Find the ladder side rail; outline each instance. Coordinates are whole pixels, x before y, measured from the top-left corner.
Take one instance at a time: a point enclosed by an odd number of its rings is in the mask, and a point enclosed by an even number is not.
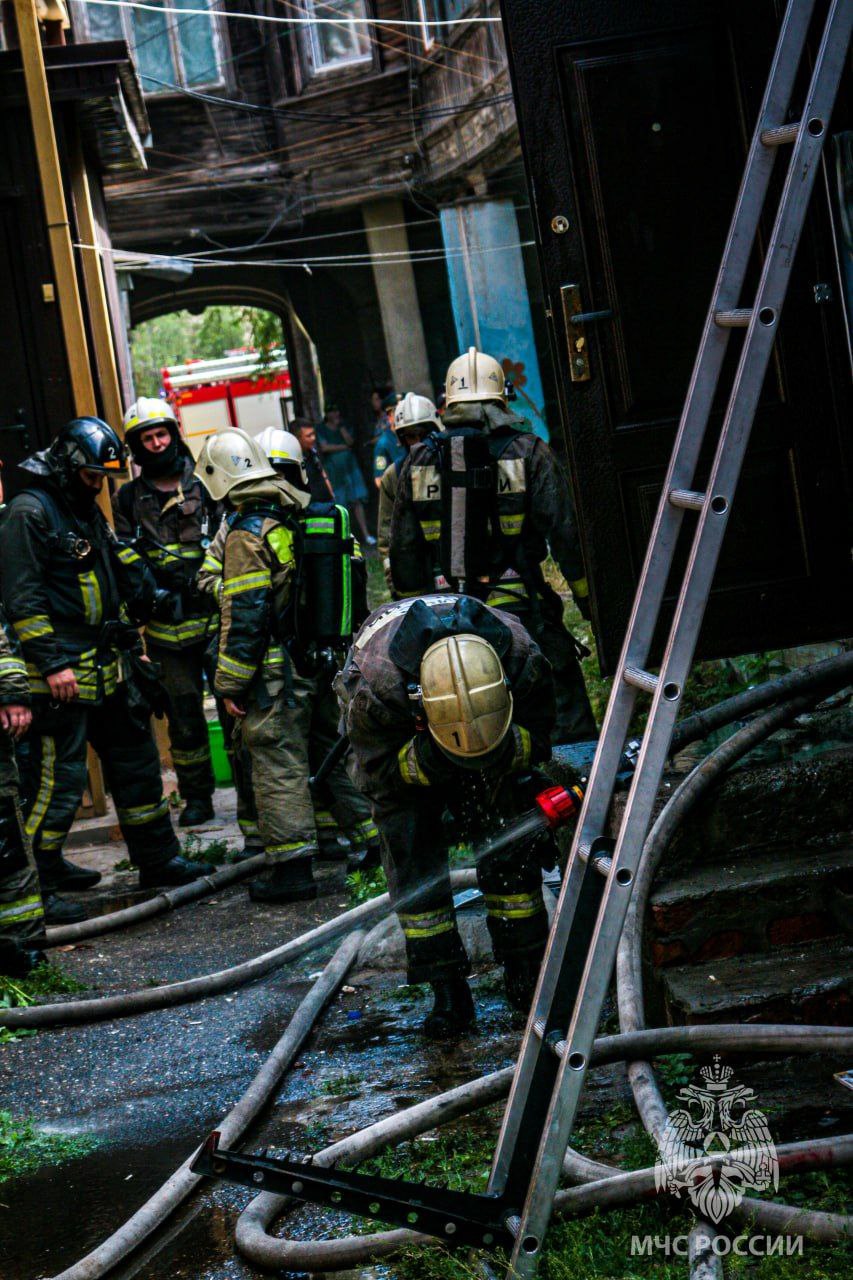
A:
[[[731,505],[728,499],[724,508],[716,510],[706,501],[698,526],[649,719],[654,731],[646,733],[622,823],[564,1054],[508,1273],[521,1280],[532,1274],[547,1224],[612,968],[671,735],[681,688],[690,666]],[[734,493],[775,337],[779,317],[813,185],[829,118],[845,60],[853,19],[851,0],[833,0],[809,89],[802,121],[820,123],[820,129],[801,128],[797,137],[714,462],[709,493]],[[761,317],[766,308],[773,319]]]
[[[714,290],[636,595],[572,848],[498,1140],[489,1184],[490,1190],[502,1190],[521,1122],[519,1103],[529,1089],[542,1047],[532,1031],[534,1021],[547,1015],[550,996],[557,984],[585,871],[577,850],[588,851],[593,841],[604,832],[616,778],[635,703],[636,692],[621,679],[625,666],[644,665],[650,648],[684,512],[667,501],[671,490],[690,489],[730,333],[714,323],[714,312],[737,306],[775,157],[775,149],[761,145],[761,132],[778,124],[787,111],[815,0],[789,0],[780,32]]]

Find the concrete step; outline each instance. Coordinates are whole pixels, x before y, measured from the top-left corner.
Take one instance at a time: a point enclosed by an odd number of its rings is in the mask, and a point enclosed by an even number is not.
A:
[[[670,968],[660,972],[667,1016],[671,1024],[724,1022],[799,1023],[850,1025],[853,1012],[853,944],[842,937],[801,946],[777,948],[773,953],[734,957],[704,964]]]
[[[696,963],[819,940],[853,930],[853,845],[840,848],[813,847],[738,854],[715,864],[674,871],[653,889],[650,907],[650,940],[652,959],[656,967]]]

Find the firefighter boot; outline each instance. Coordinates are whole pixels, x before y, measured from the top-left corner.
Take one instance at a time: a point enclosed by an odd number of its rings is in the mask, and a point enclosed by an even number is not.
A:
[[[430,982],[435,997],[433,1008],[423,1023],[422,1030],[429,1039],[440,1040],[451,1040],[460,1037],[475,1023],[476,1015],[473,1000],[467,980],[463,977],[456,976]]]
[[[51,868],[50,879],[51,888],[70,892],[79,891],[91,888],[98,884],[102,878],[99,872],[82,867],[67,860],[64,856],[60,855],[57,865]]]
[[[531,954],[525,954],[506,957],[503,962],[505,988],[508,1002],[514,1011],[527,1014],[532,1003],[541,966],[542,952]]]
[[[209,797],[195,797],[188,800],[178,820],[178,825],[183,828],[201,825],[215,818],[215,813],[212,801]]]
[[[46,925],[66,925],[80,922],[88,918],[88,912],[77,903],[73,903],[50,891],[43,891],[43,898],[44,920]]]
[[[42,961],[43,957],[40,950],[28,948],[19,941],[5,940],[0,942],[0,974],[14,978],[25,978]]]
[[[279,904],[311,900],[318,896],[318,888],[313,876],[313,859],[309,856],[274,864],[266,874],[249,883],[249,896],[252,901]]]
[[[191,861],[180,856],[176,856],[163,863],[150,867],[139,868],[139,888],[175,887],[188,883],[208,873],[208,867]]]

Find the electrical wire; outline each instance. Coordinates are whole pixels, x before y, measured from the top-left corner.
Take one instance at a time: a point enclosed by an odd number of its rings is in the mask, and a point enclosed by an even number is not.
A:
[[[318,256],[304,256],[282,259],[226,259],[215,261],[190,255],[177,255],[141,253],[137,255],[139,262],[132,264],[125,261],[117,264],[120,269],[133,270],[135,265],[152,265],[182,262],[192,266],[218,268],[236,266],[271,268],[336,267],[390,265],[405,262],[416,263],[442,261],[462,257],[467,253],[483,255],[532,246],[536,242],[531,240],[469,249],[438,249],[431,247],[423,249],[374,253],[362,252],[354,254]],[[76,242],[74,247],[109,254],[127,254],[131,251]]]
[[[111,7],[136,9],[160,14],[169,13],[184,16],[208,16],[212,13],[222,13],[229,19],[240,19],[296,27],[318,25],[340,25],[340,20],[320,17],[290,17],[245,13],[237,11],[215,10],[208,7],[192,8],[171,6],[164,4],[147,3],[143,0],[78,0],[85,5],[101,4]],[[391,27],[405,29],[422,27],[421,20],[360,17],[353,16],[348,22],[375,28],[384,24]],[[452,28],[461,26],[501,24],[502,19],[497,16],[472,17],[460,19],[431,19],[432,25]]]

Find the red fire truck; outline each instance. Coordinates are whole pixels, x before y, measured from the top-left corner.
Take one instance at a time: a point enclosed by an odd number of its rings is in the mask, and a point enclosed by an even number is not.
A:
[[[286,429],[293,416],[291,381],[285,353],[277,349],[263,366],[256,351],[236,351],[218,359],[194,360],[161,369],[163,388],[178,417],[182,431],[193,454],[197,456],[206,436],[224,427],[237,426],[254,436],[270,425]]]

